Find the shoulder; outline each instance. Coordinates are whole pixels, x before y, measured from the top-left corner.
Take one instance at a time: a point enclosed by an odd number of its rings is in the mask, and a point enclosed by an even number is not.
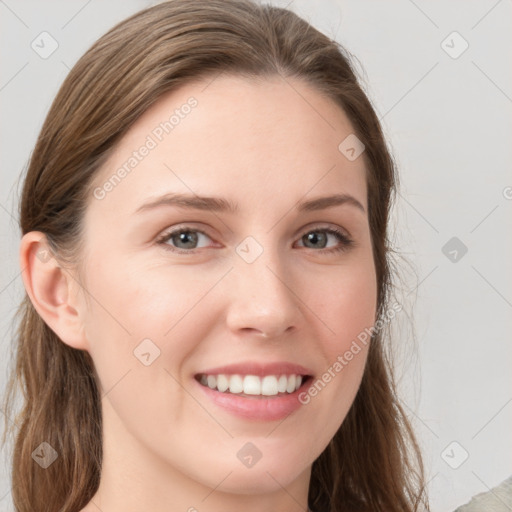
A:
[[[497,486],[486,492],[479,493],[472,498],[469,503],[457,508],[454,512],[510,512],[512,509],[512,476],[511,476]]]

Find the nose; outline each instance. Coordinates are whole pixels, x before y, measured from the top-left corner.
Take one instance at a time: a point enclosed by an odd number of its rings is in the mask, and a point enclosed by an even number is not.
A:
[[[294,290],[290,270],[285,267],[276,252],[265,249],[261,255],[251,264],[236,256],[235,265],[228,279],[229,294],[227,320],[228,327],[234,334],[249,333],[271,339],[282,336],[300,328],[302,317],[300,306],[301,302]]]

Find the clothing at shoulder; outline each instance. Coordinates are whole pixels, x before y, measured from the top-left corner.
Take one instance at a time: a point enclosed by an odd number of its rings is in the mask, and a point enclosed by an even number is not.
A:
[[[511,476],[497,486],[491,489],[490,491],[477,494],[467,504],[457,508],[454,512],[510,512],[512,509],[512,476]]]

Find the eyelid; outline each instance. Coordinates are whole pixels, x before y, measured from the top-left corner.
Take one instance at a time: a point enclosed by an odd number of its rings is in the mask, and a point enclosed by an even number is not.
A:
[[[181,232],[185,232],[190,231],[199,233],[211,239],[213,238],[205,231],[201,229],[195,227],[191,224],[179,224],[165,230],[158,235],[155,241],[158,244],[164,245],[164,246],[169,244],[164,243],[169,240],[173,234],[174,235],[178,234]],[[200,249],[194,249],[188,250],[176,248],[167,248],[165,249],[170,250],[173,252],[178,252],[193,254]]]
[[[298,231],[295,237],[299,236],[299,240],[307,233],[315,231],[323,231],[333,235],[339,237],[341,246],[319,249],[318,250],[312,249],[315,252],[324,253],[341,252],[357,245],[353,238],[347,230],[336,225],[329,225],[328,223],[318,224],[313,223],[302,228]],[[171,227],[165,230],[156,238],[155,242],[163,246],[168,246],[163,249],[176,253],[187,254],[195,254],[201,249],[205,249],[210,247],[191,249],[181,249],[170,246],[166,243],[172,236],[180,233],[189,231],[199,233],[211,239],[213,238],[204,230],[195,227],[190,223],[183,223]]]
[[[336,224],[331,223],[327,222],[314,222],[308,224],[300,229],[296,232],[296,236],[302,235],[307,233],[311,231],[320,230],[333,230],[341,232],[346,237],[351,239],[353,238],[349,230]]]

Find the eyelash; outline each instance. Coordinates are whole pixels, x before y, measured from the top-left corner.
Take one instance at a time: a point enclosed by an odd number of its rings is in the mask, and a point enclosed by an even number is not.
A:
[[[350,248],[355,245],[355,242],[342,232],[334,228],[314,228],[305,232],[302,236],[314,232],[323,232],[336,236],[341,243],[340,246],[328,249],[321,249],[316,252],[321,252],[325,254],[336,253],[348,250]],[[202,234],[210,238],[206,233],[198,229],[187,227],[181,227],[177,229],[163,234],[157,238],[156,243],[162,246],[166,250],[176,253],[183,254],[197,254],[198,249],[185,250],[177,248],[172,248],[169,244],[165,243],[170,240],[173,236],[176,236],[182,233],[195,232]]]

